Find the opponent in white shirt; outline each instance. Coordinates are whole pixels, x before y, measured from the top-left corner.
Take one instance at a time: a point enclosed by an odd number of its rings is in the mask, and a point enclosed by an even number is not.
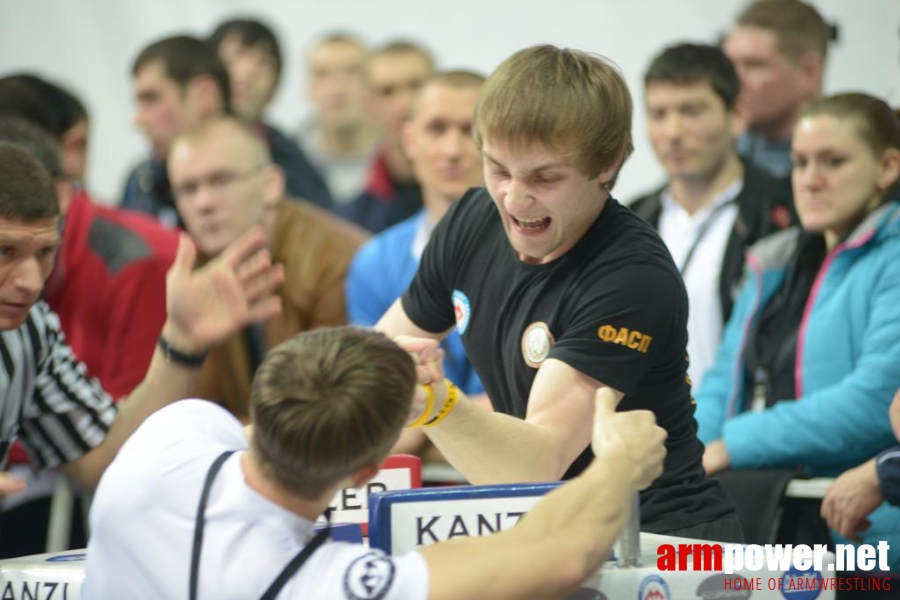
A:
[[[594,447],[598,458],[582,475],[545,498],[515,529],[486,538],[457,539],[394,558],[359,545],[323,541],[312,526],[339,488],[362,485],[373,476],[407,421],[417,424],[447,417],[456,403],[469,400],[440,378],[439,349],[425,341],[401,340],[406,350],[377,332],[353,328],[332,328],[303,333],[270,351],[256,375],[250,398],[252,428],[249,443],[240,422],[219,406],[200,400],[185,400],[154,414],[127,442],[100,482],[91,510],[91,535],[83,594],[84,598],[226,599],[272,598],[383,599],[556,597],[575,588],[607,559],[635,491],[648,485],[662,470],[664,432],[647,410],[616,413],[612,394],[598,394]],[[433,386],[433,403],[413,402],[418,365],[418,378]],[[302,554],[308,554],[296,572],[286,572],[279,588],[270,589],[289,564]],[[202,540],[196,540],[199,521],[203,521]]]
[[[87,578],[83,593],[86,598],[186,598],[197,507],[207,470],[223,451],[238,450],[225,461],[212,486],[206,512],[206,525],[199,570],[199,598],[259,598],[284,567],[313,536],[314,522],[270,501],[247,484],[241,463],[249,446],[241,423],[221,406],[203,400],[185,400],[153,415],[125,446],[101,481],[91,509],[92,536],[88,551]],[[307,565],[285,587],[283,598],[427,598],[427,570],[420,554],[394,559],[359,544],[328,543],[312,555]],[[388,593],[384,596],[372,595],[379,587]]]

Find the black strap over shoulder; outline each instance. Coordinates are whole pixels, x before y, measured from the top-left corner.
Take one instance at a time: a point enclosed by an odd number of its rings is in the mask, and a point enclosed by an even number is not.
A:
[[[212,485],[223,464],[236,451],[226,451],[219,455],[209,468],[206,476],[197,511],[191,561],[189,588],[189,600],[196,600],[198,586],[199,568],[205,524],[205,513]],[[290,561],[262,596],[261,600],[275,600],[284,586],[303,565],[316,550],[330,537],[330,510],[325,513],[328,525],[314,536],[312,540]]]
[[[261,600],[275,600],[281,590],[290,579],[303,565],[308,559],[329,537],[329,528],[327,527],[315,535],[313,539],[292,559],[263,595]]]
[[[207,472],[198,506],[196,519],[192,551],[189,588],[189,600],[196,600],[199,571],[199,564],[203,541],[205,522],[205,512],[212,484],[223,464],[235,451],[226,451],[218,456]]]

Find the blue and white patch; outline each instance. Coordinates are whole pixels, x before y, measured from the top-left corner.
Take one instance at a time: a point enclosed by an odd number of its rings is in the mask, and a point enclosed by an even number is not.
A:
[[[460,335],[464,334],[468,327],[471,317],[471,304],[467,296],[461,290],[454,290],[452,293],[452,300],[457,327],[457,329]]]
[[[823,585],[823,578],[822,573],[812,568],[806,570],[802,570],[792,567],[791,569],[783,573],[779,590],[784,598],[788,600],[815,600],[821,593]]]
[[[349,600],[379,600],[385,597],[393,584],[396,568],[391,558],[380,551],[370,551],[353,561],[347,569],[344,579],[344,589],[345,597]]]

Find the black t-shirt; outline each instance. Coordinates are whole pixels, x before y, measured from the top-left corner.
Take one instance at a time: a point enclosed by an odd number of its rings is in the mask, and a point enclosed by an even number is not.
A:
[[[470,190],[438,224],[423,255],[417,276],[401,299],[406,313],[417,326],[429,332],[442,332],[456,325],[469,357],[497,411],[524,419],[529,393],[541,360],[553,357],[625,394],[619,410],[650,409],[668,433],[665,472],[642,496],[642,526],[645,531],[665,532],[702,523],[730,514],[731,507],[717,483],[704,477],[701,460],[704,446],[697,439],[690,388],[686,378],[687,297],[682,280],[663,242],[652,228],[612,198],[581,240],[569,252],[551,263],[536,265],[521,261],[507,239],[499,214],[486,189]],[[564,476],[569,479],[582,471],[593,458],[589,446]]]

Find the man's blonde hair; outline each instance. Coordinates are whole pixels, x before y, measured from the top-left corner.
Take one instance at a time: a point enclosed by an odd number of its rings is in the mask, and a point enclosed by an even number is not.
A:
[[[603,58],[580,51],[541,45],[519,51],[507,59],[490,75],[482,88],[476,109],[473,134],[477,145],[483,147],[484,140],[506,143],[518,148],[527,148],[536,143],[562,155],[591,179],[611,166],[623,163],[633,150],[631,133],[632,101],[624,80],[616,68]],[[611,188],[615,180],[615,174],[606,187]]]
[[[272,159],[268,145],[254,126],[242,118],[231,115],[217,115],[202,120],[189,128],[176,137],[171,144],[172,148],[180,144],[186,144],[191,147],[206,141],[210,137],[221,131],[230,129],[237,134],[242,144],[248,151],[248,155],[259,165],[271,163]]]
[[[342,45],[351,47],[360,52],[361,58],[364,58],[369,49],[360,37],[345,31],[331,31],[316,40],[309,50],[306,58],[311,59],[313,54],[325,46],[334,45]]]
[[[412,114],[415,115],[422,96],[426,91],[434,87],[447,87],[459,90],[472,89],[477,90],[481,88],[485,81],[485,77],[482,75],[473,71],[463,70],[453,70],[449,71],[440,71],[433,74],[426,79],[417,91],[413,101],[412,110]]]
[[[368,66],[373,62],[379,59],[386,57],[392,58],[406,56],[419,56],[427,65],[428,72],[433,72],[434,68],[434,59],[428,49],[421,45],[410,40],[402,39],[396,39],[390,41],[379,47],[372,49],[366,57],[365,61],[366,67],[365,73],[368,77]]]

